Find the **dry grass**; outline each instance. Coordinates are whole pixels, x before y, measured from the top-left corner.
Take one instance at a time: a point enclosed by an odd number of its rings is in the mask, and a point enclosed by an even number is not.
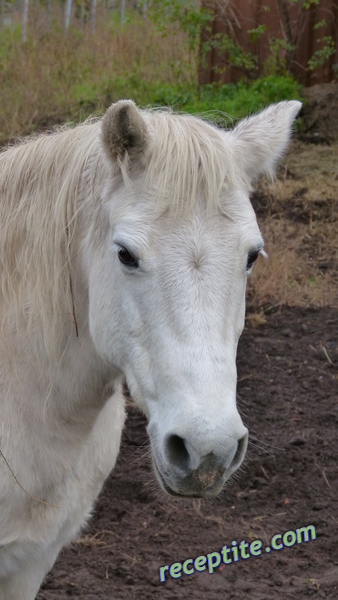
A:
[[[329,305],[338,307],[338,280],[335,262],[328,269],[322,270],[321,263],[316,256],[316,241],[318,237],[323,241],[322,257],[331,256],[333,249],[330,240],[334,241],[337,228],[335,224],[315,226],[311,231],[308,226],[291,224],[284,220],[277,221],[268,217],[261,225],[262,232],[265,239],[268,256],[266,261],[261,260],[256,268],[249,285],[249,296],[256,305],[287,305],[320,306]],[[338,246],[337,241],[334,250],[338,255]],[[313,251],[307,251],[308,245],[312,247]]]
[[[77,121],[100,107],[104,108],[110,103],[127,95],[142,104],[150,104],[154,86],[180,82],[190,83],[195,77],[194,56],[189,52],[185,35],[174,30],[164,38],[149,21],[141,18],[125,25],[122,30],[119,23],[106,13],[98,14],[96,32],[92,33],[89,26],[81,29],[79,25],[64,35],[61,17],[48,24],[46,10],[35,5],[31,7],[27,43],[23,45],[20,39],[20,26],[0,31],[0,79],[6,83],[0,87],[0,144],[19,135],[73,118]]]
[[[263,192],[281,203],[296,198],[303,198],[303,202],[311,209],[311,204],[332,201],[333,211],[330,216],[333,220],[338,220],[338,177],[337,144],[325,145],[306,144],[298,141],[294,141],[286,158],[277,181],[271,183],[265,181],[263,185]]]
[[[101,530],[94,534],[83,534],[78,537],[74,542],[74,544],[91,548],[105,548],[109,547],[112,541],[112,535],[114,538],[118,537],[117,533],[109,530]]]
[[[265,216],[258,219],[266,242],[267,260],[260,260],[249,284],[249,299],[256,305],[269,305],[338,306],[338,186],[337,145],[327,146],[308,145],[297,142],[293,145],[278,180],[272,184],[264,180],[261,184],[255,208]],[[262,210],[259,205],[261,201]]]

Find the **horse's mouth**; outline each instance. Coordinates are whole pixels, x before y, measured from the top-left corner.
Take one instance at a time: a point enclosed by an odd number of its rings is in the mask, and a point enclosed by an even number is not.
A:
[[[169,495],[173,497],[184,498],[200,498],[200,496],[196,494],[184,494],[176,491],[169,486],[162,475],[157,466],[154,460],[153,462],[154,470],[158,480],[163,490]]]
[[[194,478],[194,473],[184,479],[181,483],[185,484],[182,491],[178,491],[172,488],[167,482],[158,467],[154,459],[153,460],[153,465],[155,473],[162,489],[170,496],[178,498],[203,498],[216,496],[222,489],[225,479],[222,477],[213,478],[212,481],[213,481],[212,485],[206,485],[201,483],[200,479],[196,477],[196,482],[198,482],[198,489],[196,490],[191,489],[191,487],[184,489],[184,488],[188,479],[190,484]]]

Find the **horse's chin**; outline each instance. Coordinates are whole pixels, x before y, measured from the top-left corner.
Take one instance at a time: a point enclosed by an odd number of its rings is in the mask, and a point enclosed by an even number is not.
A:
[[[165,492],[170,496],[183,499],[204,498],[210,498],[219,494],[223,487],[225,480],[226,479],[218,477],[216,482],[212,486],[201,488],[194,490],[191,486],[192,475],[188,476],[182,480],[181,485],[179,489],[175,489],[168,484],[168,483],[157,466],[155,460],[153,460],[153,465],[156,476],[159,483],[164,492]],[[190,483],[187,485],[187,480]]]

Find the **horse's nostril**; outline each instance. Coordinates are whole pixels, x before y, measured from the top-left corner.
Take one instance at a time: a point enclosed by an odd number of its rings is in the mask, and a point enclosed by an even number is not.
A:
[[[174,433],[167,438],[166,444],[167,456],[171,463],[180,468],[186,469],[189,463],[190,456],[185,444],[184,439]]]
[[[184,472],[185,476],[195,471],[196,476],[201,477],[208,473],[215,476],[223,474],[225,464],[227,464],[226,471],[229,475],[239,467],[244,457],[246,451],[248,439],[248,435],[246,432],[243,437],[238,440],[236,448],[234,441],[232,446],[223,457],[219,456],[212,450],[207,454],[205,453],[201,456],[200,452],[196,452],[188,441],[176,434],[168,434],[165,439],[165,454],[167,459],[171,466]],[[234,459],[230,459],[235,449]]]
[[[246,433],[238,442],[237,450],[235,455],[230,466],[230,469],[233,470],[237,469],[240,465],[244,457],[246,450],[248,442],[248,434]]]

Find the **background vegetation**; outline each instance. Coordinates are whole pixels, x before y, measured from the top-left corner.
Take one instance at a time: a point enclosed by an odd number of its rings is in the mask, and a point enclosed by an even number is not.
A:
[[[0,55],[0,144],[66,121],[80,122],[90,114],[101,114],[109,104],[122,98],[132,98],[141,106],[171,106],[178,110],[205,115],[223,125],[229,125],[234,120],[256,111],[273,102],[286,99],[302,99],[302,89],[287,69],[280,70],[280,61],[276,61],[275,45],[271,47],[268,75],[255,79],[243,72],[243,80],[237,84],[199,86],[198,81],[198,65],[203,56],[200,40],[201,27],[208,27],[210,15],[194,0],[154,0],[150,2],[117,2],[111,7],[93,0],[88,5],[82,0],[73,5],[68,24],[65,3],[48,0],[35,1],[29,5],[27,25],[23,41],[22,15],[26,0],[16,0],[16,6],[1,0]],[[336,295],[334,278],[336,245],[334,233],[337,221],[336,170],[333,148],[324,148],[320,152],[314,147],[314,154],[298,149],[298,158],[304,156],[304,162],[291,163],[292,174],[286,169],[273,189],[269,183],[263,183],[260,192],[260,200],[268,198],[269,212],[260,222],[267,245],[269,260],[260,262],[251,281],[249,293],[256,305],[295,304],[332,304]],[[252,59],[237,49],[237,54],[227,53],[227,61],[248,61]],[[329,268],[320,271],[316,257],[320,247],[320,257],[330,256]],[[290,204],[296,196],[299,213],[290,219]],[[290,223],[295,217],[298,224]]]
[[[244,49],[235,37],[225,32],[213,33],[213,20],[221,8],[231,7],[231,2],[185,0],[0,0],[0,143],[29,132],[69,119],[80,120],[94,112],[100,112],[110,103],[122,97],[132,97],[139,105],[172,106],[176,109],[194,113],[208,113],[208,118],[229,124],[229,115],[236,119],[279,100],[301,97],[301,87],[293,78],[295,38],[291,31],[290,16],[292,8],[297,5],[299,21],[305,13],[319,4],[320,0],[276,0],[285,34],[281,39],[269,38],[269,54],[260,70],[264,76],[257,78],[259,56],[248,50],[250,43],[257,41],[266,33],[266,25],[262,23],[247,32],[248,46]],[[204,86],[198,85],[198,69],[210,51],[222,57],[222,64],[214,68],[225,70],[235,67],[242,75],[242,80],[235,85],[208,84]],[[314,24],[313,29],[321,45],[304,68],[311,70],[331,59],[336,50],[333,36],[321,36],[326,24],[326,19]]]
[[[28,6],[17,1],[16,7],[2,0],[2,26],[0,30],[0,143],[65,120],[81,120],[89,114],[102,111],[106,106],[122,97],[132,97],[139,105],[172,106],[176,109],[195,113],[208,112],[210,118],[227,122],[226,113],[235,119],[273,102],[283,99],[300,97],[300,87],[288,74],[270,73],[268,77],[253,81],[248,78],[236,85],[198,85],[198,63],[201,59],[200,28],[207,25],[210,15],[193,0],[155,0],[151,3],[139,2],[128,10],[124,3],[119,3],[110,11],[105,4],[74,4],[71,19],[67,22],[67,5],[47,0],[47,6],[40,1]],[[27,13],[28,20],[24,28],[21,20]]]

